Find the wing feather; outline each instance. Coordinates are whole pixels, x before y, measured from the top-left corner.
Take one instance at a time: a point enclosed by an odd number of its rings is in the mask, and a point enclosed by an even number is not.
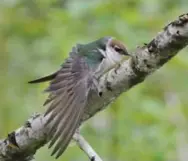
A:
[[[56,77],[52,80],[49,87],[45,90],[51,93],[48,98],[44,104],[49,106],[45,113],[45,116],[49,114],[49,118],[47,121],[46,125],[50,124],[48,133],[50,138],[49,148],[54,147],[52,155],[56,154],[57,159],[64,151],[68,145],[71,140],[73,135],[78,127],[80,123],[81,118],[83,114],[85,105],[86,105],[88,94],[92,85],[89,83],[91,79],[91,75],[88,67],[84,60],[84,58],[74,53],[70,53],[70,58],[66,60],[62,67],[58,72]]]
[[[58,126],[58,129],[60,129],[60,122],[62,125],[63,119],[64,121],[67,117],[69,113],[67,112],[71,110],[69,110],[69,106],[70,106],[72,101],[75,101],[73,100],[74,98],[73,96],[66,104],[65,106],[61,101],[61,104],[59,104],[64,106],[64,108],[62,109],[58,109],[58,108],[54,110],[52,118],[51,117],[51,115],[49,119],[53,119],[53,117],[57,116],[56,117],[56,118],[53,122],[52,126],[54,127]],[[53,132],[53,136],[52,139],[54,138],[55,134],[55,132]],[[49,131],[49,135],[51,135],[51,131]],[[62,116],[65,115],[62,119],[61,115]],[[59,133],[61,132],[60,130]],[[51,143],[50,145],[52,146]],[[61,107],[60,105],[59,107]]]
[[[64,126],[64,131],[62,132],[58,142],[55,147],[53,152],[51,153],[55,153],[57,152],[56,158],[57,156],[57,158],[62,154],[70,140],[71,140],[72,137],[71,132],[72,134],[78,125],[78,124],[79,123],[74,120],[79,120],[81,115],[80,115],[82,111],[83,110],[74,111],[74,113],[71,113],[72,110],[71,109],[68,117],[66,118],[69,118],[65,120],[64,124],[66,124],[65,128]],[[82,98],[80,97],[78,97],[77,100],[75,100],[71,108],[74,108],[72,107],[77,106],[77,108],[82,108],[83,103],[85,103],[85,100],[80,99]],[[79,104],[77,104],[78,102],[78,100],[82,100]],[[60,129],[63,128],[63,123],[60,128]],[[72,116],[74,117],[71,117]]]

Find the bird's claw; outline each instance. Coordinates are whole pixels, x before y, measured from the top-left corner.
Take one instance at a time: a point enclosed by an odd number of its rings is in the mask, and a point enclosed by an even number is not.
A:
[[[93,83],[95,88],[98,95],[99,96],[101,97],[102,95],[102,90],[100,89],[99,82],[99,78],[98,78],[95,76],[93,76]]]

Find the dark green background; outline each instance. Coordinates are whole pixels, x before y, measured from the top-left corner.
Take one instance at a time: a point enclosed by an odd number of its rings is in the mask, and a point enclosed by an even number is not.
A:
[[[47,95],[41,93],[48,84],[44,84],[33,86],[27,84],[27,81],[50,73],[58,69],[60,65],[67,56],[73,45],[78,42],[85,43],[97,39],[101,37],[110,35],[124,41],[129,51],[133,50],[137,46],[148,42],[167,24],[178,16],[188,11],[188,0],[65,0],[0,0],[0,137],[3,138],[10,132],[22,125],[33,112],[43,112],[45,109],[42,105]],[[126,93],[123,94],[106,110],[97,115],[86,123],[82,129],[82,133],[100,155],[106,161],[187,161],[188,155],[188,135],[187,125],[188,119],[188,50],[184,49],[181,53],[152,75],[143,83],[136,86]],[[88,160],[83,152],[75,146],[69,148],[58,161],[64,160],[73,161],[79,161]],[[56,160],[49,155],[51,151],[46,147],[42,147],[36,154],[36,161],[51,161]]]

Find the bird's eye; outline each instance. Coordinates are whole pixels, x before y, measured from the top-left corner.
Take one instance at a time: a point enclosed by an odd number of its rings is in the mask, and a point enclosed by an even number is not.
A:
[[[125,55],[125,51],[121,48],[120,49],[117,45],[116,47],[115,45],[114,50],[120,54]]]

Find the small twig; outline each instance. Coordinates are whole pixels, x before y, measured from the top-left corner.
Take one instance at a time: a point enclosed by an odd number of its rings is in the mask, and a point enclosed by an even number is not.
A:
[[[102,161],[102,160],[99,156],[90,145],[84,138],[85,137],[82,137],[79,133],[75,133],[73,137],[73,139],[77,144],[81,150],[85,152],[91,161]]]

